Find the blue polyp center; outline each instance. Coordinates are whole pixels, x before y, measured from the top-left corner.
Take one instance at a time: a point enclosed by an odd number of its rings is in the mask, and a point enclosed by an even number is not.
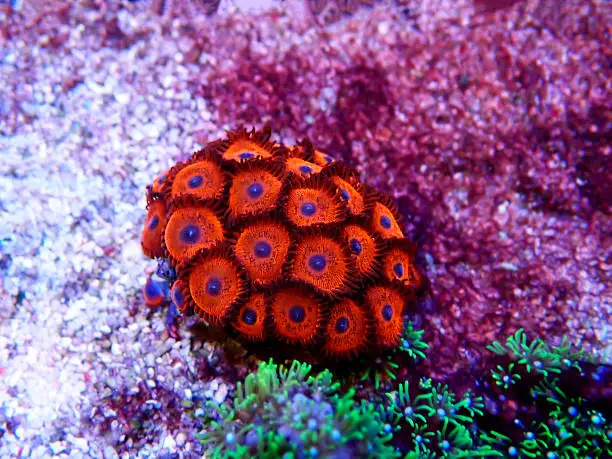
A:
[[[247,193],[250,198],[254,199],[258,198],[262,195],[263,191],[263,186],[259,183],[255,183],[250,185],[247,189]]]
[[[362,246],[360,242],[356,239],[354,238],[350,240],[350,245],[352,253],[357,254],[355,255],[360,255],[362,251]]]
[[[191,177],[188,182],[188,186],[193,189],[201,186],[203,182],[203,177],[199,175]]]
[[[385,304],[382,309],[381,314],[382,316],[385,321],[389,321],[392,319],[393,315],[393,310],[390,304]]]
[[[254,251],[256,257],[261,258],[266,258],[270,256],[271,252],[271,245],[264,241],[260,241],[255,244]]]
[[[303,216],[309,217],[315,214],[316,210],[316,207],[314,203],[310,202],[306,202],[302,204],[301,209],[300,209]]]
[[[320,255],[314,255],[309,258],[309,259],[308,263],[310,268],[316,272],[320,272],[324,270],[326,266],[326,260],[324,256]]]
[[[183,295],[180,290],[176,289],[174,289],[172,294],[173,302],[176,306],[181,306],[183,303],[184,299]]]
[[[391,221],[391,220],[388,216],[384,215],[380,217],[380,223],[382,227],[386,229],[390,229],[392,224]]]
[[[253,325],[255,324],[257,319],[257,315],[256,311],[250,308],[245,308],[245,309],[242,314],[242,321],[248,325]]]
[[[335,329],[337,333],[341,334],[347,331],[349,326],[349,322],[348,318],[344,317],[342,317],[337,320],[335,325]]]
[[[404,270],[403,265],[402,263],[397,263],[393,266],[393,270],[395,274],[398,278],[402,278],[404,274]]]
[[[341,189],[340,194],[341,198],[346,201],[349,199],[349,194],[347,190],[345,189]]]
[[[184,243],[191,244],[195,243],[198,241],[200,234],[200,230],[198,226],[192,224],[185,226],[182,230],[180,234],[180,238]]]
[[[166,175],[161,176],[158,180],[158,184],[160,184],[166,179]]]
[[[331,163],[334,159],[330,156],[325,154],[324,159],[327,163]]]
[[[216,296],[220,294],[222,285],[220,280],[216,278],[212,278],[207,281],[206,287],[206,291],[209,295],[214,296]]]
[[[153,230],[158,226],[159,222],[159,217],[157,216],[153,216],[149,222],[148,227],[148,229],[152,231]]]
[[[289,312],[289,316],[290,320],[297,323],[301,323],[305,318],[305,311],[303,307],[298,305],[295,305],[290,308]]]
[[[299,167],[300,172],[301,172],[304,174],[308,174],[312,173],[312,169],[310,166],[306,165],[303,165]]]
[[[147,297],[153,299],[164,295],[161,287],[159,283],[149,279],[146,284],[145,289],[145,293]]]
[[[243,152],[239,154],[239,158],[244,160],[252,158],[255,156],[253,153],[249,152]]]

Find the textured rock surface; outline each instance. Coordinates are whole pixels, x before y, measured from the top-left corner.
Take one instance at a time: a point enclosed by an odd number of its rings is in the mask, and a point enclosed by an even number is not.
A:
[[[568,1],[550,11],[536,2],[494,10],[487,1],[457,4],[424,2],[422,9],[362,11],[330,28],[315,27],[310,19],[273,12],[254,17],[234,13],[190,18],[153,17],[141,2],[80,2],[64,17],[48,15],[31,28],[1,25],[0,76],[0,221],[0,456],[73,456],[162,455],[180,449],[186,457],[199,451],[193,436],[199,397],[220,399],[245,365],[230,366],[221,350],[203,341],[197,329],[180,327],[180,340],[168,337],[165,312],[144,310],[141,293],[146,271],[155,267],[140,254],[139,238],[144,216],[144,188],[156,174],[232,125],[273,120],[286,143],[307,135],[318,145],[354,164],[371,184],[396,195],[402,212],[411,218],[410,233],[422,242],[421,258],[431,282],[432,295],[422,306],[422,323],[432,343],[430,365],[433,375],[448,375],[479,356],[484,344],[524,326],[532,334],[554,340],[567,332],[571,340],[596,350],[610,349],[610,154],[610,39],[606,27],[612,20],[609,3]]]

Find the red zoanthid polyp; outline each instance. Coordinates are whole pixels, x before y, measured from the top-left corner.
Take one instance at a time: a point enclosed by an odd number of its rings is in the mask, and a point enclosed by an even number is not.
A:
[[[194,312],[211,326],[223,328],[229,335],[247,343],[278,343],[310,354],[313,359],[348,359],[397,347],[404,329],[406,314],[413,310],[424,281],[415,263],[415,245],[403,235],[400,215],[393,201],[362,182],[357,172],[328,154],[317,150],[307,139],[294,146],[285,146],[271,141],[271,128],[267,127],[260,131],[241,129],[230,131],[226,138],[212,142],[158,177],[147,191],[148,212],[142,238],[143,252],[149,257],[166,259],[177,272],[170,298],[182,313]]]

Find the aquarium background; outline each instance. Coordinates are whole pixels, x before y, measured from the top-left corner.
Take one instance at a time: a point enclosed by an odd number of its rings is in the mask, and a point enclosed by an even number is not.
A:
[[[477,410],[447,424],[427,397],[417,420],[432,456],[419,446],[417,429],[407,420],[399,386],[408,380],[425,395],[440,397],[442,383],[462,401],[466,391],[485,387],[479,412],[511,424],[526,401],[498,394],[519,381],[510,374],[522,365],[523,382],[535,373],[549,383],[539,397],[552,397],[569,411],[584,400],[609,401],[612,295],[611,148],[612,128],[610,3],[605,1],[302,1],[50,1],[0,1],[0,457],[196,457],[211,453],[280,457],[288,447],[280,444],[277,450],[264,451],[265,438],[234,429],[227,418],[220,434],[213,426],[225,418],[214,407],[235,408],[236,385],[252,372],[275,372],[278,361],[258,368],[259,357],[209,332],[194,318],[181,319],[172,306],[148,308],[141,291],[158,264],[142,256],[140,236],[146,213],[145,187],[161,172],[233,127],[272,125],[277,140],[290,145],[307,136],[316,146],[353,166],[369,184],[395,197],[409,236],[419,244],[418,263],[430,284],[410,322],[428,348],[425,356],[386,357],[355,375],[331,368],[342,386],[334,391],[355,401],[353,416],[373,422],[335,431],[331,427],[314,440],[301,432],[322,429],[328,418],[291,427],[304,444],[319,444],[320,451],[302,447],[295,457],[360,457],[375,453],[382,443],[412,457],[474,457],[460,452],[487,446],[512,456],[513,448],[543,458],[557,447],[557,457],[586,457],[565,446],[580,437],[592,442],[576,451],[610,452],[610,415],[594,404],[583,407],[580,422],[549,412],[536,422],[537,433],[521,427],[497,437],[479,431]],[[562,376],[567,371],[590,389],[570,401]],[[511,361],[499,360],[505,350],[486,346],[515,337]],[[288,389],[292,395],[329,391],[298,381]],[[595,356],[581,366],[581,356],[560,351],[567,342]],[[378,414],[367,406],[384,398],[398,405]],[[288,411],[309,412],[307,400],[291,401]],[[559,348],[529,347],[537,338]],[[361,440],[351,437],[351,429],[365,429]],[[325,449],[327,437],[344,449]],[[338,412],[340,401],[330,399],[331,412]],[[361,450],[363,437],[373,441]]]

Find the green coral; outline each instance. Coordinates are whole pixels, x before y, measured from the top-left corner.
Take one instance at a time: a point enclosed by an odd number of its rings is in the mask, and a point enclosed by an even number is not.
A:
[[[243,384],[237,384],[233,408],[226,404],[207,403],[209,423],[205,431],[198,436],[214,458],[234,458],[254,456],[264,458],[327,457],[331,454],[343,452],[348,457],[397,457],[395,451],[389,444],[393,434],[385,431],[385,425],[379,413],[372,404],[359,404],[354,399],[354,391],[350,390],[342,396],[337,393],[340,384],[333,382],[331,373],[327,370],[312,376],[310,365],[294,361],[289,368],[277,365],[271,361],[261,363],[257,372],[249,375]]]
[[[529,343],[526,333],[523,329],[519,329],[515,334],[508,337],[505,344],[496,341],[486,348],[499,356],[508,356],[515,360],[517,367],[522,366],[529,373],[539,373],[546,377],[549,373],[558,374],[563,370],[574,368],[580,370],[579,362],[589,357],[581,350],[577,350],[567,344],[567,339],[565,336],[560,345],[551,347],[545,342],[538,338]]]
[[[405,327],[399,346],[385,355],[377,358],[373,361],[364,361],[361,363],[367,365],[360,378],[361,381],[367,381],[371,380],[377,390],[381,387],[384,381],[391,382],[397,380],[397,370],[401,367],[397,360],[404,358],[413,363],[420,362],[426,358],[425,352],[429,346],[422,340],[423,330],[416,330],[412,322],[408,320]]]
[[[521,329],[503,343],[495,342],[488,348],[497,355],[491,371],[479,387],[479,394],[485,394],[498,404],[499,415],[486,410],[483,397],[469,391],[459,396],[446,385],[425,377],[404,382],[385,394],[378,390],[382,380],[393,381],[399,366],[397,356],[404,356],[411,362],[424,360],[427,345],[421,341],[422,331],[416,331],[409,322],[400,348],[386,357],[366,373],[362,380],[370,379],[376,390],[364,391],[358,401],[352,386],[344,393],[328,369],[314,375],[310,365],[294,361],[289,368],[270,362],[261,363],[257,371],[237,385],[233,400],[220,405],[208,401],[207,426],[199,436],[211,457],[228,458],[384,457],[391,458],[402,456],[407,459],[493,457],[514,457],[554,459],[603,457],[609,453],[612,431],[609,420],[591,402],[565,388],[566,379],[585,374],[583,367],[590,357],[568,345],[565,339],[557,346],[550,346],[541,340],[530,341]],[[517,404],[521,405],[514,418],[505,417],[504,413],[513,413]]]
[[[611,425],[600,411],[594,409],[581,397],[570,397],[563,388],[562,373],[573,371],[577,378],[583,370],[581,365],[594,360],[581,350],[577,350],[567,344],[565,337],[559,346],[550,346],[539,338],[530,342],[522,328],[507,339],[506,343],[495,342],[487,348],[499,356],[507,358],[507,363],[497,365],[491,375],[503,399],[513,398],[514,391],[530,394],[532,401],[530,410],[546,415],[543,419],[533,416],[523,419],[519,416],[513,421],[521,433],[519,438],[497,431],[483,432],[481,437],[484,442],[512,457],[541,458],[553,459],[562,458],[597,458],[610,453]],[[524,382],[529,377],[529,383]]]
[[[501,456],[487,445],[477,445],[478,437],[475,433],[475,418],[483,414],[484,403],[481,397],[474,396],[469,392],[459,398],[444,384],[435,384],[430,378],[422,378],[415,389],[411,388],[409,380],[400,384],[397,390],[386,394],[390,403],[389,410],[397,416],[403,437],[410,439],[408,458],[465,457],[496,457]]]

